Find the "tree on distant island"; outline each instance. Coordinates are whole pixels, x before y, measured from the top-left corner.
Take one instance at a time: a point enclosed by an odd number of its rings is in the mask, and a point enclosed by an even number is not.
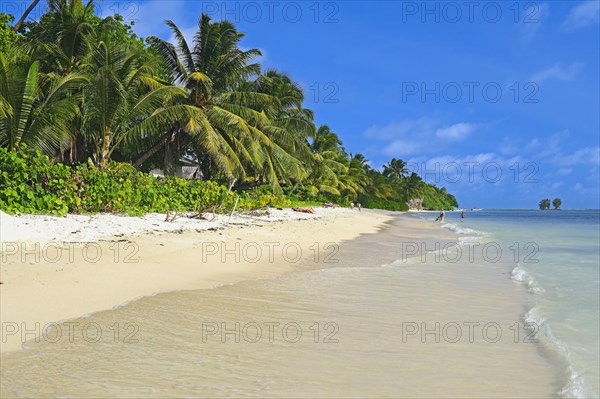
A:
[[[555,198],[552,202],[552,204],[555,210],[558,210],[560,207],[562,203],[561,199],[559,198]]]
[[[550,209],[550,205],[551,205],[550,199],[544,199],[540,201],[539,205],[539,209],[542,210],[546,210]]]

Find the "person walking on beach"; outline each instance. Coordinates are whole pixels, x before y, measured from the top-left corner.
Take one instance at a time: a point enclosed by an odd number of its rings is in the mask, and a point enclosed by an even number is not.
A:
[[[354,208],[354,204],[352,201],[350,204],[350,209],[353,210]]]
[[[360,212],[362,207],[361,203],[357,203],[357,207]]]
[[[437,217],[436,221],[439,220],[441,222],[445,221],[444,220],[445,214],[443,210],[444,209],[440,210],[440,214],[438,218]]]

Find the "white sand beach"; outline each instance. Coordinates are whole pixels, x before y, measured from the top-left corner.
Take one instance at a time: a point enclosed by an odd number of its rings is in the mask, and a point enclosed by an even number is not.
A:
[[[101,387],[108,397],[163,397],[176,396],[231,397],[242,391],[261,397],[352,397],[356,391],[370,397],[550,397],[566,382],[537,344],[529,343],[520,318],[527,301],[527,292],[511,280],[508,264],[463,260],[455,263],[416,256],[403,264],[402,243],[421,243],[428,248],[458,239],[457,234],[430,221],[384,212],[318,208],[316,216],[277,211],[266,217],[235,220],[235,226],[214,225],[185,220],[180,224],[203,225],[203,229],[164,226],[155,214],[145,218],[87,217],[90,226],[109,220],[113,236],[102,236],[98,228],[85,230],[89,248],[100,248],[103,254],[95,263],[84,257],[85,244],[73,244],[73,262],[69,257],[69,242],[63,242],[63,262],[35,261],[32,250],[22,263],[22,253],[6,254],[0,289],[3,325],[21,330],[4,336],[1,391],[3,396],[50,397],[89,397]],[[44,227],[60,238],[59,225],[80,217],[52,218],[30,216],[9,220],[25,222],[36,231]],[[62,339],[34,339],[37,327],[69,318],[77,326],[72,335],[61,323]],[[291,340],[284,327],[292,324],[301,330],[300,341]],[[171,231],[151,234],[141,226],[133,230],[132,224]],[[31,362],[40,364],[30,378],[23,380],[23,373],[30,373]],[[261,340],[253,341],[256,325],[262,328]],[[118,225],[128,226],[128,235],[120,236]],[[103,332],[100,341],[93,340],[95,328]],[[276,325],[272,341],[266,325]],[[338,243],[339,252],[333,252],[327,243]],[[337,263],[322,262],[333,254]],[[253,249],[263,248],[258,260]],[[208,337],[207,326],[217,329]],[[298,247],[303,256],[296,264]]]
[[[0,239],[2,263],[0,278],[0,311],[2,324],[40,332],[48,324],[116,307],[134,299],[169,291],[209,288],[246,279],[272,276],[290,271],[300,258],[314,257],[318,253],[326,257],[326,244],[338,244],[364,233],[373,233],[390,218],[386,212],[348,210],[343,208],[316,208],[316,214],[297,213],[291,210],[270,209],[270,215],[257,217],[237,214],[229,220],[229,215],[218,215],[210,220],[200,220],[181,217],[172,222],[165,222],[165,215],[152,214],[141,217],[125,217],[110,215],[52,217],[37,215],[10,216],[2,213],[0,217]],[[18,350],[25,340],[34,338],[35,334],[11,334],[3,329],[2,352]]]

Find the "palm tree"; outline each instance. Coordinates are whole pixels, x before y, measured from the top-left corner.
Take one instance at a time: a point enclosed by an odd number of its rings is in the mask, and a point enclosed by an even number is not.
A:
[[[406,164],[404,161],[394,158],[386,165],[384,165],[383,175],[398,181],[398,182],[403,181],[407,177],[409,172]]]
[[[93,26],[100,18],[94,15],[95,2],[91,0],[85,6],[81,0],[48,0],[48,11],[39,22],[28,23],[28,31],[24,35],[23,50],[41,61],[42,69],[46,72],[54,72],[64,75],[80,68],[83,59],[89,51],[89,42],[96,43],[100,40],[88,40],[89,35],[95,34]]]
[[[313,112],[302,107],[304,96],[302,88],[287,75],[274,70],[269,70],[252,82],[248,82],[245,86],[248,91],[262,93],[272,96],[276,101],[269,104],[262,104],[254,110],[265,114],[268,120],[267,124],[257,124],[256,127],[270,139],[270,146],[257,146],[255,155],[252,159],[258,159],[262,162],[254,162],[254,169],[260,180],[260,176],[268,177],[274,187],[278,189],[278,180],[297,183],[307,177],[305,165],[310,165],[314,159],[306,138],[315,133],[315,126],[313,120]]]
[[[25,55],[12,54],[0,54],[0,146],[15,150],[21,143],[38,148],[47,154],[52,155],[66,144],[69,134],[66,124],[77,113],[76,97],[69,95],[73,90],[85,81],[84,75],[73,73],[63,76],[58,76],[51,74],[44,74],[39,72],[39,62]]]
[[[418,202],[421,204],[425,189],[424,184],[420,176],[413,172],[404,182],[404,190],[405,200],[408,202],[417,199],[421,200]]]
[[[539,209],[541,210],[545,210],[550,208],[551,203],[550,199],[546,199],[548,198],[541,200],[539,203]]]
[[[203,176],[210,179],[215,167],[230,178],[246,176],[245,164],[256,162],[257,147],[262,145],[271,147],[272,143],[267,135],[255,126],[271,124],[264,113],[256,111],[255,107],[278,102],[272,96],[262,93],[243,90],[244,83],[250,78],[260,75],[260,64],[250,62],[262,54],[256,49],[244,51],[237,46],[244,35],[236,31],[235,27],[228,21],[212,22],[205,13],[198,20],[198,31],[194,38],[193,48],[190,48],[179,28],[171,21],[165,21],[173,32],[178,43],[177,47],[156,37],[149,37],[150,41],[160,53],[171,70],[173,81],[187,90],[187,96],[182,102],[198,109],[194,120],[188,120],[172,133],[168,131],[167,136],[176,137],[183,133],[189,137],[192,150],[203,167]],[[164,137],[148,137],[153,145]],[[147,159],[149,154],[144,154],[141,159]],[[138,166],[142,163],[138,160],[134,165]],[[159,148],[155,147],[150,150],[156,152]]]
[[[24,13],[14,26],[13,28],[16,33],[20,28],[23,23],[31,12],[37,6],[40,1],[41,0],[34,0],[28,7],[25,11]]]
[[[340,176],[348,172],[347,158],[340,139],[327,125],[321,125],[311,138],[311,142],[310,146],[313,153],[314,160],[311,166],[311,172],[308,178],[309,190],[313,195],[320,193],[326,193],[336,195],[340,195]]]
[[[27,23],[27,30],[24,34],[20,47],[22,51],[40,60],[40,71],[64,76],[74,71],[82,72],[84,68],[83,61],[93,46],[100,41],[94,28],[101,19],[94,15],[95,2],[91,0],[85,6],[81,0],[48,0],[48,12],[37,21]],[[73,162],[85,160],[86,152],[82,130],[81,104],[78,103],[79,113],[64,126],[69,132],[66,148],[62,149],[58,155],[59,160]],[[81,98],[81,88],[77,90],[72,94]]]
[[[560,198],[555,198],[552,202],[554,209],[558,210],[562,204],[562,202]]]
[[[340,182],[344,193],[345,191],[351,200],[356,200],[358,196],[367,192],[369,186],[373,185],[373,181],[368,174],[368,170],[367,159],[361,154],[357,154],[350,157],[348,163],[348,169],[347,173],[340,176]]]
[[[393,198],[395,193],[394,186],[390,182],[390,180],[377,170],[370,169],[368,172],[368,176],[369,176],[372,182],[371,186],[369,188],[369,193],[376,198],[385,200]]]
[[[164,85],[154,78],[152,63],[142,62],[144,58],[140,52],[128,46],[100,42],[85,59],[86,71],[90,82],[83,87],[82,113],[83,117],[82,128],[83,135],[91,146],[95,163],[99,166],[104,166],[117,148],[122,147],[126,151],[147,137],[158,131],[164,131],[176,121],[186,119],[193,122],[198,115],[195,108],[184,104],[174,105],[178,98],[184,98],[187,94],[184,88]]]

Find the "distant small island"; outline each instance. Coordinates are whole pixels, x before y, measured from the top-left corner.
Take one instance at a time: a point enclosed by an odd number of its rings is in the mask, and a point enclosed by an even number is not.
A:
[[[555,198],[552,202],[547,198],[542,200],[539,203],[539,209],[542,210],[546,210],[550,209],[551,203],[555,210],[558,210],[562,204],[562,202],[560,198]]]

